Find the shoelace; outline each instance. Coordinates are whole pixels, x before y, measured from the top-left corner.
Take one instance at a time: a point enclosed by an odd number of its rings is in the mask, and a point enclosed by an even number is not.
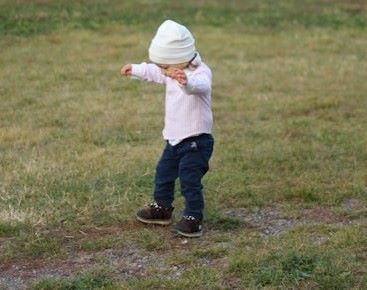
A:
[[[153,201],[155,202],[152,202],[147,206],[157,209],[162,207],[158,205],[157,202]]]
[[[193,221],[197,219],[196,218],[192,216],[183,216],[184,219]]]

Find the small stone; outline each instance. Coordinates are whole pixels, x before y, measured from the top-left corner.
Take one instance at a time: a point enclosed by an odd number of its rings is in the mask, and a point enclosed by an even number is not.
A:
[[[188,243],[188,240],[187,239],[183,239],[181,242],[182,245],[183,243],[183,245]]]

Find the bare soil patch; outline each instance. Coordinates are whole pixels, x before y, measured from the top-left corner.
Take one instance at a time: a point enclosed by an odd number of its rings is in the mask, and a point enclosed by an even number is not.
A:
[[[113,275],[114,281],[120,281],[133,277],[145,277],[153,274],[158,276],[163,275],[172,279],[178,279],[186,269],[184,265],[169,265],[165,258],[174,251],[182,254],[190,252],[195,245],[204,248],[210,244],[210,230],[205,234],[203,238],[194,240],[177,238],[172,238],[167,228],[158,227],[153,230],[158,230],[169,241],[169,249],[165,251],[146,251],[134,246],[128,245],[117,248],[94,251],[84,251],[74,246],[70,246],[70,240],[93,239],[97,240],[107,236],[117,236],[128,230],[135,230],[146,227],[135,222],[131,222],[120,228],[114,227],[99,228],[95,227],[75,233],[65,233],[61,231],[46,231],[53,236],[64,237],[65,258],[53,258],[33,260],[16,260],[0,265],[0,289],[22,290],[31,284],[43,279],[72,277],[76,274],[89,269],[97,268],[102,265],[115,269]],[[244,208],[228,210],[224,214],[242,221],[246,227],[259,231],[264,238],[281,234],[299,225],[311,223],[318,224],[333,224],[337,225],[360,224],[367,224],[367,218],[351,219],[341,214],[337,214],[328,208],[319,206],[311,208],[304,208],[299,210],[299,215],[290,217],[285,214],[280,204],[251,211]],[[219,268],[226,264],[225,258],[212,259],[202,258],[197,262],[202,265]],[[361,210],[361,204],[356,200],[346,200],[341,207],[346,210]],[[5,248],[7,243],[11,242],[11,239],[0,239],[0,250]]]

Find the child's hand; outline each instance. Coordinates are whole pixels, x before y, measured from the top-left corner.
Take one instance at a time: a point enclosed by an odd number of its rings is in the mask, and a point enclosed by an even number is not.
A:
[[[131,64],[127,64],[125,65],[121,68],[120,73],[123,76],[131,76],[132,69],[132,65]]]
[[[182,69],[175,68],[173,72],[173,79],[177,80],[181,85],[186,86],[187,82],[187,77],[185,73]]]
[[[164,70],[164,74],[169,77],[176,80],[177,81],[182,85],[185,86],[187,83],[187,77],[185,73],[182,69],[176,68],[169,68]]]

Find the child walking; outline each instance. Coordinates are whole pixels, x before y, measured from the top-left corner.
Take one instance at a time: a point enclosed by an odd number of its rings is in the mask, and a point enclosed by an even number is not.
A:
[[[173,233],[187,237],[198,237],[202,235],[202,229],[204,202],[202,180],[209,168],[208,163],[213,151],[214,140],[211,134],[213,120],[211,106],[211,90],[212,74],[210,69],[202,60],[195,48],[195,41],[191,33],[186,27],[171,20],[166,20],[160,26],[149,47],[149,57],[152,63],[127,64],[122,67],[120,73],[124,76],[131,76],[147,82],[153,82],[165,85],[165,119],[163,133],[166,144],[156,169],[154,195],[154,201],[146,207],[138,210],[136,217],[139,221],[148,224],[169,225],[172,221],[175,180],[179,177],[181,192],[185,200],[185,206],[182,219],[171,229]]]

